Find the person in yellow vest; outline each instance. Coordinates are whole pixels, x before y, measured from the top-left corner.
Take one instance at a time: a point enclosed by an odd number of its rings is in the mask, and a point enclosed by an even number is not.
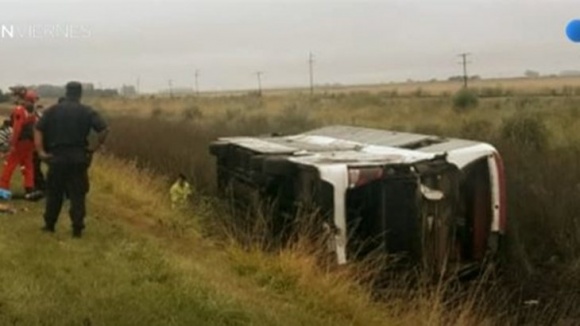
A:
[[[177,181],[171,186],[170,191],[170,196],[172,209],[180,209],[185,207],[188,199],[191,195],[192,191],[191,187],[186,178],[184,174],[179,174]]]

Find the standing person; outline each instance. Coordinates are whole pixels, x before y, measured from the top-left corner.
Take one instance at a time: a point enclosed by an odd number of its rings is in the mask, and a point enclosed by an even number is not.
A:
[[[46,190],[46,180],[43,172],[41,167],[42,163],[37,151],[35,149],[33,158],[34,172],[34,180],[35,188],[38,192],[37,196],[41,198]],[[43,105],[38,105],[35,110],[35,114],[37,118],[38,122],[42,116],[44,109]],[[66,97],[59,97],[57,103],[58,104],[63,103]]]
[[[11,114],[12,134],[10,138],[10,149],[0,179],[0,188],[9,191],[12,176],[15,169],[19,165],[23,167],[25,193],[25,198],[29,198],[34,197],[34,177],[33,156],[34,150],[33,131],[36,121],[36,117],[34,113],[34,106],[38,98],[37,93],[29,89],[16,93],[18,97],[17,105]]]
[[[72,236],[80,238],[85,227],[84,220],[86,212],[85,201],[89,188],[88,170],[92,155],[105,142],[108,132],[108,127],[99,114],[90,107],[80,103],[82,92],[82,85],[77,82],[69,82],[66,86],[66,97],[63,102],[46,109],[35,130],[35,144],[40,158],[48,162],[46,205],[44,215],[44,224],[43,231],[54,232],[56,223],[62,207],[64,194],[66,193],[70,202],[70,208],[69,212],[72,223]],[[89,149],[87,138],[91,129],[98,133],[98,142],[95,148]]]
[[[34,179],[34,187],[37,192],[39,197],[43,194],[46,189],[46,184],[43,172],[41,166],[41,161],[37,151],[35,150],[33,154]],[[36,118],[38,122],[42,116],[43,106],[39,105],[36,108],[34,113]]]

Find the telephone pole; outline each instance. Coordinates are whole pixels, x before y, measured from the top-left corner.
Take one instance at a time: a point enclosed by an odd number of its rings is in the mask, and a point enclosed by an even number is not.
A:
[[[308,59],[309,66],[310,84],[310,95],[313,96],[314,92],[314,73],[313,69],[314,61],[314,57],[311,51],[309,54],[309,61]]]
[[[263,72],[259,71],[257,72],[256,73],[258,85],[258,96],[262,97],[262,91],[261,74],[262,76]]]
[[[199,96],[199,86],[198,81],[199,75],[199,71],[197,68],[195,71],[195,92],[196,96]]]
[[[468,82],[467,65],[468,63],[472,63],[467,61],[467,57],[471,55],[470,53],[462,53],[457,56],[463,57],[462,58],[463,72],[463,80],[464,84],[463,87],[466,88],[468,87]]]
[[[136,92],[138,96],[140,93],[140,77],[141,76],[137,77],[136,84]]]
[[[169,94],[170,98],[173,98],[173,83],[171,79],[168,80]]]

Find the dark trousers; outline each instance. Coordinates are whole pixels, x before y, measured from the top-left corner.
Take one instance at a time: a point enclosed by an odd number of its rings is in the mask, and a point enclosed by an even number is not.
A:
[[[36,151],[35,150],[33,158],[34,174],[34,179],[35,189],[43,191],[46,190],[46,184],[43,172],[42,173],[41,163],[42,163]]]
[[[47,183],[46,204],[44,218],[47,227],[53,228],[57,221],[62,208],[65,192],[70,202],[70,208],[69,212],[72,223],[73,230],[80,231],[84,228],[84,220],[86,212],[85,203],[85,199],[89,189],[88,168],[88,163],[78,163],[50,162],[47,177]]]

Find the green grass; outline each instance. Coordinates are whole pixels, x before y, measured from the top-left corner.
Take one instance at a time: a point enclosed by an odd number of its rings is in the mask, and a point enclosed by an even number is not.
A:
[[[61,229],[56,236],[40,233],[38,212],[35,208],[33,215],[4,217],[1,235],[2,249],[0,253],[0,324],[31,325],[161,325],[212,324],[237,325],[251,319],[239,306],[218,295],[200,281],[195,282],[195,275],[187,275],[174,266],[172,261],[148,241],[128,235],[119,228],[100,220],[92,220],[86,238],[81,240],[71,239],[68,233]]]
[[[234,325],[247,324],[256,317],[230,298],[220,294],[203,280],[202,276],[179,266],[179,261],[153,241],[99,216],[92,214],[86,236],[79,240],[70,238],[69,221],[63,218],[56,235],[40,233],[40,208],[36,203],[28,213],[2,217],[3,226],[0,231],[0,325],[198,325],[213,324]]]
[[[333,302],[319,300],[316,293],[291,280],[286,271],[270,268],[263,263],[274,258],[245,252],[233,245],[221,245],[199,235],[194,214],[171,211],[165,197],[164,180],[153,177],[135,169],[134,165],[107,158],[98,158],[92,173],[94,182],[90,196],[86,235],[81,239],[72,239],[70,232],[70,222],[66,214],[62,214],[55,234],[42,233],[42,203],[13,202],[18,208],[28,208],[27,212],[0,216],[0,325],[372,325],[389,324],[387,315],[371,302],[363,299],[369,316],[352,314],[353,308],[362,308],[355,302],[353,307],[332,307]],[[342,301],[363,296],[346,294]]]
[[[496,291],[488,298],[475,291],[459,292],[449,297],[445,286],[420,288],[413,291],[388,290],[379,302],[361,280],[373,272],[360,265],[332,268],[319,264],[311,248],[296,246],[268,252],[238,243],[234,239],[209,228],[211,220],[228,220],[212,204],[199,199],[189,212],[172,212],[167,201],[168,181],[136,166],[148,166],[165,175],[186,172],[203,191],[211,193],[214,163],[207,152],[208,142],[219,136],[301,131],[319,125],[337,123],[465,137],[493,142],[504,155],[508,172],[509,218],[507,277],[521,288],[546,288],[546,293],[531,292],[530,296],[541,295],[547,302],[550,291],[577,287],[580,238],[575,217],[579,207],[574,198],[580,173],[578,143],[578,97],[511,97],[482,99],[476,109],[461,113],[452,110],[450,98],[400,98],[360,93],[320,96],[312,99],[295,96],[254,98],[240,97],[189,99],[116,100],[102,103],[107,108],[113,131],[107,148],[117,155],[139,161],[127,162],[100,156],[91,171],[93,183],[89,203],[87,236],[79,241],[71,240],[69,222],[64,210],[55,236],[40,233],[42,204],[17,202],[31,211],[13,215],[0,215],[0,325],[404,325],[469,325],[529,322],[548,324],[566,314],[561,302],[578,303],[577,296],[551,296],[554,302],[549,308],[539,307],[533,316],[518,307],[523,297],[491,311],[486,304],[499,302]],[[132,115],[120,117],[114,111],[121,100],[124,108],[140,108],[145,119],[137,119]],[[201,114],[185,118],[180,112],[197,105]],[[161,115],[151,120],[149,106],[163,108]],[[522,266],[529,266],[528,276]]]

